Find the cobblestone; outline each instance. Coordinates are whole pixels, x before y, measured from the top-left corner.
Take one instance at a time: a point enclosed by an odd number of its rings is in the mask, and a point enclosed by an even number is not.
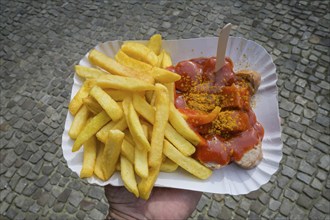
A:
[[[1,96],[0,127],[0,186],[1,192],[0,219],[102,219],[106,216],[108,207],[102,187],[87,184],[67,167],[61,148],[61,140],[73,79],[73,67],[87,51],[98,43],[110,40],[146,39],[154,33],[161,33],[165,39],[176,39],[215,36],[217,29],[230,21],[233,25],[231,35],[243,37],[258,42],[270,52],[277,67],[280,115],[282,123],[283,157],[278,171],[266,185],[246,195],[237,196],[204,194],[190,219],[325,219],[329,217],[329,192],[330,182],[328,178],[330,167],[329,129],[330,91],[329,64],[330,32],[328,26],[330,19],[327,1],[208,1],[161,1],[157,4],[152,1],[99,1],[93,2],[69,0],[65,2],[55,1],[44,3],[36,1],[15,1],[3,0],[1,4],[1,41],[0,60],[2,73],[0,77]]]

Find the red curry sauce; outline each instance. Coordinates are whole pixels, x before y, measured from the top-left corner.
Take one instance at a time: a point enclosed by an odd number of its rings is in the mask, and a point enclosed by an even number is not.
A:
[[[176,90],[175,103],[176,108],[186,115],[188,123],[194,131],[200,135],[201,140],[196,150],[195,157],[203,163],[211,163],[225,165],[233,161],[239,161],[245,153],[262,141],[264,134],[264,130],[262,126],[256,119],[256,117],[250,105],[250,99],[253,94],[246,82],[235,74],[233,70],[233,64],[230,58],[226,58],[225,64],[219,71],[215,72],[215,57],[209,58],[198,58],[180,62],[176,66],[168,67],[169,70],[181,75],[181,79],[175,83]]]

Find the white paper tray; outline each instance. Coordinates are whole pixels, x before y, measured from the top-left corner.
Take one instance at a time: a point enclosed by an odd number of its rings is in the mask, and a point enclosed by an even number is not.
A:
[[[280,121],[278,103],[278,99],[276,68],[271,57],[263,47],[252,41],[241,38],[234,37],[230,37],[227,47],[226,55],[233,59],[235,71],[242,69],[247,69],[254,70],[261,73],[261,84],[256,95],[256,104],[254,109],[258,121],[263,125],[265,132],[264,138],[262,144],[263,154],[263,158],[259,165],[253,169],[249,170],[245,170],[234,164],[229,165],[219,170],[214,171],[211,177],[206,180],[199,180],[188,173],[180,169],[173,173],[160,173],[155,186],[178,188],[213,193],[237,195],[242,194],[246,194],[257,189],[269,181],[271,177],[277,170],[282,157],[282,146]],[[202,38],[179,40],[163,40],[163,48],[167,50],[171,55],[173,64],[183,60],[200,57],[206,57],[215,56],[217,45],[217,37]],[[65,124],[64,132],[62,138],[62,143],[63,155],[69,165],[67,166],[79,175],[82,166],[83,148],[73,154],[71,151],[73,142],[68,135],[68,132],[73,119],[72,115],[68,112]],[[120,41],[111,41],[97,45],[95,48],[113,58],[123,42]],[[116,186],[123,185],[119,173],[115,173],[110,180],[104,182],[94,177],[87,179],[90,184],[104,185],[111,184]],[[75,75],[72,89],[71,100],[83,82]],[[91,66],[87,58],[88,54],[80,61],[79,65]]]

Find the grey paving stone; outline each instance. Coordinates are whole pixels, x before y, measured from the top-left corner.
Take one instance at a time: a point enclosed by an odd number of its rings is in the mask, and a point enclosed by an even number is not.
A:
[[[19,219],[24,215],[28,219],[35,219],[39,216],[44,219],[61,219],[90,218],[91,212],[102,219],[107,202],[101,200],[100,205],[94,203],[89,197],[90,187],[82,181],[81,185],[72,182],[81,180],[66,167],[60,147],[68,101],[71,91],[73,71],[72,66],[91,48],[99,42],[120,39],[146,39],[153,34],[161,31],[165,39],[171,39],[214,36],[217,29],[225,23],[230,22],[234,24],[231,34],[256,41],[270,51],[277,67],[279,94],[280,114],[282,121],[284,147],[283,152],[285,157],[280,166],[280,171],[275,174],[267,187],[242,197],[228,197],[227,204],[238,204],[231,209],[223,205],[220,216],[214,217],[201,213],[197,210],[192,219],[240,219],[246,217],[244,213],[251,207],[251,203],[256,200],[262,204],[267,202],[266,192],[271,198],[260,213],[252,211],[247,215],[249,219],[269,218],[274,219],[295,218],[325,219],[327,215],[322,208],[315,206],[321,197],[329,202],[328,182],[329,162],[329,123],[328,114],[330,107],[328,99],[329,91],[329,39],[329,17],[327,1],[288,1],[280,2],[254,1],[240,2],[222,1],[160,2],[144,1],[142,5],[132,1],[124,2],[81,2],[69,1],[64,3],[56,1],[46,4],[35,1],[31,2],[23,1],[2,1],[2,7],[6,9],[1,13],[3,50],[0,51],[2,69],[5,74],[1,78],[1,104],[6,107],[1,110],[0,135],[0,149],[6,149],[6,156],[0,156],[1,161],[5,164],[0,170],[8,185],[14,189],[12,193],[6,191],[6,205],[0,207],[9,211],[9,216]],[[274,201],[282,203],[285,198],[293,205],[290,214],[276,213],[279,209]],[[204,196],[205,204],[201,210],[208,213],[212,199],[224,205],[225,199]],[[24,202],[20,210],[15,204],[17,192],[21,192],[24,201],[32,207],[28,211]],[[47,208],[40,207],[37,203],[46,192],[51,192]],[[68,187],[72,192],[64,203],[57,203],[59,195]],[[302,199],[296,199],[296,194],[306,195],[313,205],[300,204]],[[128,16],[132,8],[140,13],[136,16]],[[48,175],[48,180],[41,179],[43,175]],[[103,197],[99,191],[96,197]]]
[[[71,189],[65,189],[58,197],[58,201],[61,202],[65,203],[70,195],[72,191]]]

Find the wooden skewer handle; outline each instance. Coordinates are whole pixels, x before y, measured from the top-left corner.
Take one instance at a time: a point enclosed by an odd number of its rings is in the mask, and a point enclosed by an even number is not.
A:
[[[216,60],[215,71],[217,71],[221,69],[225,63],[225,56],[227,44],[228,39],[231,28],[231,23],[227,23],[220,32],[219,34],[217,50]]]

